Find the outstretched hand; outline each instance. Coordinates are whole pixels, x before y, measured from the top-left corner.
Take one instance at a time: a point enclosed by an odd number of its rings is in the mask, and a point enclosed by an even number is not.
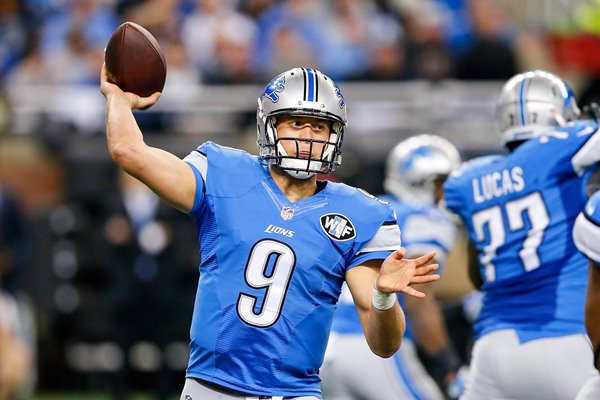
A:
[[[132,109],[139,109],[141,110],[146,109],[155,104],[158,100],[161,94],[160,92],[157,92],[148,97],[141,97],[133,93],[123,91],[116,85],[108,80],[108,74],[104,63],[102,67],[100,79],[100,88],[103,95],[105,96],[107,100],[114,96],[124,97],[127,101]]]
[[[385,259],[381,266],[379,274],[375,282],[376,288],[382,292],[387,293],[402,292],[418,298],[426,298],[425,293],[416,290],[409,285],[426,283],[438,280],[441,276],[438,274],[432,274],[440,265],[430,262],[436,257],[436,252],[433,251],[415,259],[404,259],[406,251],[403,247],[393,253]]]

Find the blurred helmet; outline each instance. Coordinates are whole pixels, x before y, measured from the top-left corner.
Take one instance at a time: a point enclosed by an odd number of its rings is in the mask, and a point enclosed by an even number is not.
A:
[[[341,164],[341,149],[344,133],[347,123],[347,114],[345,102],[338,86],[328,77],[315,69],[305,68],[294,68],[279,75],[270,82],[258,99],[257,118],[257,142],[260,152],[260,156],[267,162],[278,165],[290,175],[300,179],[306,179],[317,173],[323,173],[328,174]],[[328,141],[299,138],[291,138],[279,139],[275,128],[277,117],[284,115],[308,116],[327,120],[331,122],[331,133]],[[302,141],[325,144],[320,157],[301,158],[288,155],[281,144],[281,140]]]
[[[545,71],[536,70],[516,75],[509,80],[503,87],[496,103],[496,123],[503,144],[525,140],[537,136],[551,128],[565,125],[569,121],[581,114],[572,91],[568,84],[558,77]]]
[[[417,135],[409,138],[397,144],[387,157],[386,176],[384,183],[385,190],[402,201],[427,205],[435,204],[435,180],[439,178],[445,178],[452,170],[460,165],[461,161],[460,156],[455,146],[447,140],[441,137],[433,135]]]

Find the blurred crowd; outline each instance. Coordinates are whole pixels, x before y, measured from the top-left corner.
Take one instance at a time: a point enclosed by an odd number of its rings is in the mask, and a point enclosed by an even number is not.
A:
[[[169,65],[169,80],[210,84],[262,82],[274,74],[295,65],[315,66],[336,80],[473,79],[506,79],[526,63],[542,61],[544,44],[535,41],[544,41],[550,29],[530,23],[529,32],[539,34],[537,38],[524,37],[520,24],[512,15],[527,15],[527,3],[535,2],[541,13],[552,1],[504,2],[489,0],[128,0],[4,0],[0,6],[0,77],[11,83],[96,83],[104,48],[113,30],[124,21],[134,21],[148,28],[158,39],[164,49]],[[582,25],[593,31],[597,26],[587,18]],[[561,20],[571,18],[568,10]]]
[[[199,85],[262,84],[277,73],[295,66],[314,66],[337,81],[504,80],[522,70],[537,68],[562,71],[578,88],[580,105],[600,99],[600,1],[573,1],[569,10],[550,0],[28,0],[0,0],[0,103],[5,89],[42,85],[88,85],[98,101],[98,83],[104,48],[113,31],[124,21],[138,22],[156,36],[163,49],[168,64],[167,87]],[[181,379],[186,357],[187,329],[197,275],[197,244],[180,238],[193,238],[193,226],[184,215],[173,211],[136,183],[114,172],[103,159],[81,161],[81,154],[58,162],[44,158],[30,149],[13,157],[22,165],[35,153],[35,193],[19,192],[29,199],[24,214],[17,199],[0,185],[0,400],[27,397],[36,385],[43,388],[89,388],[112,392],[114,399],[126,398],[130,384],[154,389],[158,398],[166,398],[172,379]],[[81,91],[76,100],[68,96],[69,108],[80,124],[90,124],[92,119],[80,112],[87,98]],[[0,179],[18,172],[7,170],[18,163],[6,159],[0,143]],[[4,107],[0,104],[0,134],[4,132]],[[153,122],[150,114],[140,116],[140,125]],[[186,93],[165,91],[165,95],[185,97]],[[53,191],[49,200],[43,197],[45,189]],[[18,187],[30,189],[25,182],[16,182]],[[34,200],[48,208],[32,207]],[[56,143],[67,153],[65,141]],[[548,21],[549,9],[555,12]]]

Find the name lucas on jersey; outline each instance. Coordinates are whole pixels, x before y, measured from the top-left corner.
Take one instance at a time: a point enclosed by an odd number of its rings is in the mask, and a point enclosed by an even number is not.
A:
[[[475,203],[482,203],[493,198],[498,198],[508,194],[522,191],[525,186],[525,182],[523,178],[523,171],[520,166],[516,166],[510,169],[505,169],[481,176],[472,180],[473,195]]]

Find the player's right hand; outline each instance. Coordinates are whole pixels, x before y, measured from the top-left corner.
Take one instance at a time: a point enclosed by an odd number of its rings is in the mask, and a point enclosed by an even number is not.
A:
[[[126,99],[131,109],[138,109],[142,110],[148,108],[157,102],[161,94],[160,92],[157,92],[148,97],[141,97],[133,93],[123,91],[116,85],[109,81],[105,63],[103,63],[101,71],[100,82],[100,89],[102,93],[108,101],[115,97],[122,97]]]

